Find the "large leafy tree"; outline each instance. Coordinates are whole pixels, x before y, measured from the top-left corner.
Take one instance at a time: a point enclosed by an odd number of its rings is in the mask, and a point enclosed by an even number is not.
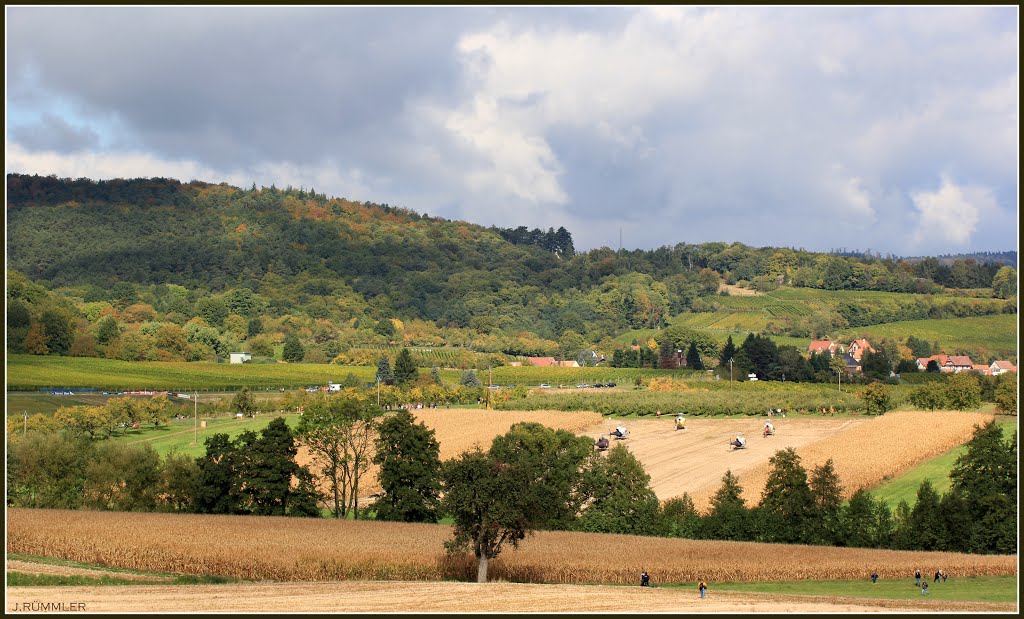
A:
[[[377,519],[410,522],[436,522],[438,517],[441,463],[439,457],[439,445],[432,430],[421,423],[417,424],[409,411],[402,410],[383,419],[379,426],[373,462],[379,466],[378,478],[384,494],[374,504]]]
[[[343,518],[351,512],[354,518],[358,518],[358,495],[360,481],[372,462],[374,442],[377,430],[376,420],[382,413],[380,408],[367,400],[342,395],[330,397],[322,395],[306,406],[296,430],[299,440],[311,451],[318,475],[326,487],[333,504],[336,517]]]
[[[617,445],[605,455],[595,453],[592,462],[585,475],[584,484],[588,502],[576,526],[581,531],[642,535],[655,535],[659,529],[659,501],[649,484],[650,478],[634,455],[622,445]]]
[[[891,409],[892,405],[888,390],[885,386],[875,383],[868,386],[861,392],[858,395],[864,402],[866,412],[870,415],[881,415]]]
[[[576,504],[574,496],[581,462],[592,448],[587,440],[563,431],[553,431],[537,424],[524,423],[513,426],[507,434],[495,438],[488,453],[477,449],[463,454],[457,459],[445,462],[442,468],[443,508],[454,520],[453,538],[445,544],[450,554],[470,549],[478,561],[477,582],[486,582],[488,562],[499,555],[506,543],[515,548],[526,535],[537,528],[562,522]],[[581,448],[586,441],[586,452]]]
[[[50,354],[66,355],[69,351],[74,340],[74,329],[70,317],[62,311],[49,309],[43,312],[39,320],[44,329],[46,346]]]
[[[282,354],[283,359],[288,362],[301,362],[305,355],[305,349],[299,340],[298,335],[294,333],[288,333],[285,337],[283,353]]]
[[[149,444],[131,445],[108,442],[98,448],[94,457],[87,465],[84,492],[84,506],[91,509],[125,511],[153,511],[156,506],[156,493],[159,487],[161,465],[159,456]]]

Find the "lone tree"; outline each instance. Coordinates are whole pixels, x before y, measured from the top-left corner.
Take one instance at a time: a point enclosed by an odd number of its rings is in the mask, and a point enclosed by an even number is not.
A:
[[[307,405],[296,430],[300,443],[310,449],[317,472],[324,482],[333,501],[335,517],[344,518],[351,510],[358,519],[358,493],[361,477],[368,469],[371,462],[376,428],[376,419],[382,412],[379,407],[362,399],[345,397],[327,397],[320,395],[317,399]]]
[[[516,424],[506,435],[496,438],[487,453],[478,449],[463,453],[459,458],[445,462],[442,468],[443,509],[454,518],[453,538],[444,545],[451,555],[471,548],[478,562],[477,582],[486,582],[488,562],[499,555],[506,543],[515,548],[527,534],[575,507],[573,491],[577,485],[583,440],[573,436],[571,440],[538,424]]]
[[[870,415],[881,415],[892,408],[891,400],[888,391],[883,385],[875,383],[867,386],[858,396],[864,401],[866,412]]]
[[[408,349],[404,347],[396,357],[394,369],[394,381],[396,385],[404,387],[415,381],[418,375],[416,366]]]
[[[255,399],[247,387],[243,387],[234,397],[231,401],[231,409],[246,416],[252,416],[256,410]]]
[[[439,445],[434,435],[434,431],[423,424],[416,424],[411,413],[406,410],[400,410],[395,414],[387,417],[380,423],[373,462],[380,467],[378,476],[384,494],[375,504],[377,520],[437,523],[440,488],[440,472]]]

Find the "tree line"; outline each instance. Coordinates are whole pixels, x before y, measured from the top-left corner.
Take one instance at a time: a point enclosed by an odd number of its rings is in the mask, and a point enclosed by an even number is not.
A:
[[[650,487],[650,477],[629,450],[620,445],[604,453],[594,450],[590,439],[533,423],[518,423],[490,444],[442,462],[435,433],[404,410],[386,413],[368,398],[320,396],[306,406],[294,431],[278,416],[259,432],[245,431],[233,439],[221,432],[205,439],[205,454],[195,459],[175,452],[161,458],[148,444],[99,443],[73,431],[8,435],[8,506],[295,516],[330,516],[413,522],[438,522],[443,516],[453,519],[453,535],[446,546],[451,553],[472,552],[479,561],[478,579],[486,580],[487,562],[538,529],[672,536],[688,538],[1010,554],[1016,547],[1016,432],[1008,441],[994,422],[978,428],[950,474],[952,489],[940,497],[926,481],[920,488],[913,509],[904,500],[894,512],[861,489],[844,506],[842,485],[830,461],[807,472],[792,448],[775,453],[766,485],[757,506],[747,507],[738,477],[727,471],[707,513],[699,514],[688,494],[661,503]],[[381,493],[370,507],[359,503],[371,464],[378,464]],[[310,449],[311,464],[301,466],[294,461],[299,445]]]
[[[1016,299],[1015,268],[965,260],[947,265],[927,260],[915,262],[869,257],[852,258],[784,248],[753,248],[740,243],[679,244],[651,250],[573,250],[569,231],[490,228],[423,216],[407,209],[327,197],[310,189],[240,188],[165,179],[94,181],[8,174],[8,351],[136,359],[210,359],[244,346],[269,358],[290,334],[302,343],[302,360],[328,363],[354,346],[392,344],[470,346],[479,351],[543,356],[564,355],[579,342],[614,351],[613,337],[628,329],[665,327],[670,316],[689,311],[713,311],[721,283],[738,283],[765,291],[783,285],[839,290],[941,293],[944,286],[991,289],[990,297]],[[912,303],[863,300],[812,316],[774,319],[769,332],[804,337],[839,329],[900,320],[1014,311],[1016,304],[980,299],[919,300]]]

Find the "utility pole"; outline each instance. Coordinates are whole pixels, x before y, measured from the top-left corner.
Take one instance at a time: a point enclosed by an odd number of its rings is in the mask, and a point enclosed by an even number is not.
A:
[[[193,445],[197,445],[198,441],[198,419],[197,414],[198,398],[197,391],[194,390],[193,396],[194,404],[194,438]]]
[[[27,411],[23,410],[24,422],[24,426],[23,435],[27,435]]]
[[[378,376],[376,380],[377,386],[377,402],[378,408],[380,405],[380,379]]]
[[[730,382],[734,381],[733,376],[733,360],[730,356],[729,362],[730,370]]]
[[[839,370],[837,370],[838,382],[838,389],[841,393],[841,371]]]

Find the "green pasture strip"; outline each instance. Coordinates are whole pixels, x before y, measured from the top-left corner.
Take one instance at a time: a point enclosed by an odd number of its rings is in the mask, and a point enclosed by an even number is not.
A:
[[[966,446],[961,445],[946,453],[924,462],[896,477],[883,482],[876,486],[868,489],[874,499],[885,501],[894,511],[902,499],[912,507],[916,502],[917,492],[922,482],[928,480],[937,493],[942,494],[948,491],[952,484],[949,475],[958,457],[966,452]],[[1016,420],[1000,419],[995,422],[1003,429],[1004,438],[1009,438],[1017,428]]]
[[[321,364],[239,364],[204,362],[130,362],[105,359],[23,355],[9,355],[7,359],[7,382],[9,390],[36,390],[49,387],[92,387],[104,390],[167,390],[188,392],[194,390],[235,390],[245,386],[264,389],[282,387],[289,389],[340,381],[351,372],[362,381],[373,382],[376,368],[367,366],[344,366]]]
[[[1018,316],[1011,314],[998,314],[996,315],[956,318],[906,321],[846,329],[838,333],[841,338],[865,337],[869,339],[890,338],[903,341],[912,336],[931,342],[937,341],[944,351],[952,351],[960,349],[988,350],[990,355],[1012,358],[1016,356],[1018,337]]]
[[[223,433],[233,438],[247,430],[259,432],[278,416],[283,417],[288,425],[294,429],[300,417],[295,414],[282,415],[274,413],[260,413],[254,418],[223,417],[200,419],[208,424],[206,428],[198,428],[198,440],[194,440],[197,433],[193,419],[173,421],[170,426],[155,429],[151,427],[112,437],[112,441],[129,444],[150,444],[157,453],[163,455],[173,451],[187,455],[198,457],[205,454],[205,439],[214,434]]]
[[[42,555],[35,555],[16,553],[7,553],[7,560],[20,561],[28,563],[34,563],[86,569],[109,572],[113,575],[122,574],[138,575],[152,577],[173,577],[177,575],[169,572],[158,572],[142,571],[126,568],[115,567],[81,562]]]
[[[940,566],[928,567],[933,573],[925,573],[929,593],[923,596],[920,588],[915,586],[912,575],[905,578],[891,579],[880,578],[877,583],[872,583],[869,577],[873,566],[865,565],[865,578],[858,580],[810,580],[767,582],[708,582],[708,595],[713,597],[715,591],[727,591],[837,597],[851,597],[900,600],[925,599],[998,603],[1012,603],[1017,601],[1017,576],[983,576],[959,578],[953,575],[945,582],[933,582],[934,570]],[[693,588],[696,595],[696,584]]]

